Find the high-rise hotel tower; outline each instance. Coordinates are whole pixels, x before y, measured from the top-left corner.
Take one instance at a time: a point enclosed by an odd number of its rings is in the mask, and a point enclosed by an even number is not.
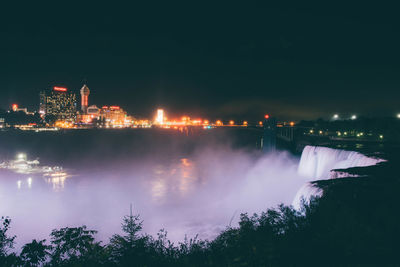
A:
[[[43,115],[52,115],[59,119],[74,119],[76,116],[76,105],[77,107],[76,99],[76,95],[73,93],[69,93],[67,88],[63,87],[59,87],[55,86],[50,90],[40,92],[40,113]]]

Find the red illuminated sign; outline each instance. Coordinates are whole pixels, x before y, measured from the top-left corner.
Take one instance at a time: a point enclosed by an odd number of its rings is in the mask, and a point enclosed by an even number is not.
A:
[[[57,86],[53,87],[54,91],[62,92],[66,92],[67,90],[67,88],[61,87],[55,87]]]
[[[118,106],[110,106],[110,110],[111,109],[119,110],[121,108]]]
[[[103,106],[102,109],[108,109],[108,106]]]

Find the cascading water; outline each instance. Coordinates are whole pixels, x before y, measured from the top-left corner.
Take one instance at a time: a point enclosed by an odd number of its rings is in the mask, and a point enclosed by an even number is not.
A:
[[[303,150],[298,169],[298,175],[316,180],[322,180],[335,178],[333,170],[338,169],[345,169],[355,167],[359,167],[372,166],[383,161],[382,159],[369,157],[357,152],[314,146],[306,146]]]
[[[354,167],[361,167],[372,166],[384,161],[383,159],[377,158],[369,157],[357,152],[331,148],[314,146],[306,146],[303,150],[298,168],[298,174],[312,181],[319,180],[323,180],[350,177],[351,175],[344,172],[339,173],[334,170],[341,169],[346,169]],[[298,209],[301,205],[301,199],[303,198],[306,202],[309,201],[312,196],[321,196],[323,192],[320,188],[315,187],[312,183],[308,182],[298,191],[293,202],[293,206]]]

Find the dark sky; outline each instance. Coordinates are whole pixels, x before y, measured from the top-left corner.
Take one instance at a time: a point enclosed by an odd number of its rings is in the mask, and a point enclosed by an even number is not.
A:
[[[256,4],[250,1],[222,2],[187,1],[178,3],[167,1],[144,1],[148,4],[124,4],[109,0],[107,4],[91,3],[73,5],[66,1],[57,1],[40,5],[38,1],[30,1],[31,5],[21,2],[0,8],[0,107],[6,109],[12,101],[37,110],[39,90],[56,85],[65,86],[78,92],[85,78],[91,91],[90,103],[100,106],[106,104],[120,105],[134,115],[151,117],[157,107],[164,107],[169,114],[188,114],[213,118],[255,118],[267,112],[285,119],[315,118],[329,115],[335,112],[371,115],[391,115],[400,111],[400,38],[398,9],[394,6],[355,4],[336,5],[330,4],[295,5],[282,1],[280,5]]]

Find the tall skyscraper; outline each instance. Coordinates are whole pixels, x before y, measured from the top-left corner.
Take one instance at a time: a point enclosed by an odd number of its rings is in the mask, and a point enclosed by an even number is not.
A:
[[[41,115],[45,115],[46,113],[46,104],[47,102],[46,91],[41,91],[39,95],[40,97],[40,101],[39,112]]]
[[[81,109],[84,114],[88,113],[87,112],[88,104],[88,99],[90,92],[90,91],[86,84],[84,84],[80,91],[81,95]]]
[[[77,106],[76,95],[73,93],[69,93],[67,88],[61,87],[53,87],[53,89],[49,91],[44,91],[40,92],[40,111],[42,114],[55,116],[58,119],[75,119],[76,117]]]

